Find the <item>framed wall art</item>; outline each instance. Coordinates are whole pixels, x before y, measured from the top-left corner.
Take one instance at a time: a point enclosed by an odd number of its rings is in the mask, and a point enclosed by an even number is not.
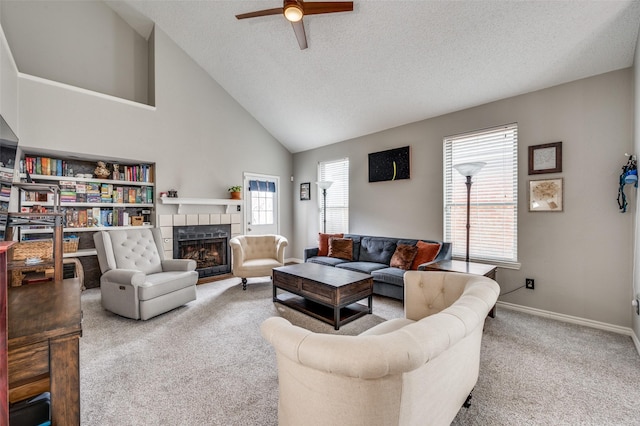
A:
[[[529,146],[528,155],[528,174],[531,175],[535,174],[554,173],[562,172],[562,142],[551,143]]]
[[[398,148],[369,154],[369,182],[388,181],[393,180],[410,179],[410,146],[405,147]]]
[[[534,212],[563,212],[563,178],[552,179],[529,180],[529,211]]]
[[[311,199],[310,188],[310,182],[306,182],[308,183],[301,183],[300,186],[300,200],[309,200]]]

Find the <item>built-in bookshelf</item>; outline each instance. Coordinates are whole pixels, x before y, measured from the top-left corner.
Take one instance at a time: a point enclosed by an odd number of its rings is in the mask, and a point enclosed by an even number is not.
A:
[[[117,229],[134,226],[147,227],[154,227],[155,215],[155,165],[131,160],[111,161],[95,158],[77,158],[73,155],[58,155],[52,152],[43,153],[25,152],[19,164],[20,180],[44,184],[53,184],[59,187],[59,195],[24,191],[19,193],[19,212],[50,212],[56,209],[57,204],[62,217],[64,239],[78,238],[78,249],[73,252],[64,252],[63,257],[80,258],[84,268],[85,286],[92,287],[97,286],[100,274],[93,242],[93,233],[97,231]],[[20,228],[20,241],[51,238],[51,228],[33,226]],[[0,188],[0,209],[2,205],[2,193]]]
[[[153,164],[138,164],[104,163],[101,172],[108,174],[109,178],[95,177],[94,173],[98,172],[96,162],[63,159],[59,158],[26,155],[20,165],[22,174],[26,179],[41,183],[55,183],[60,187],[59,204],[63,214],[64,232],[85,232],[115,227],[134,226],[152,226],[155,185],[153,181]],[[34,212],[50,210],[56,201],[51,198],[52,194],[33,193],[21,192],[20,212]]]

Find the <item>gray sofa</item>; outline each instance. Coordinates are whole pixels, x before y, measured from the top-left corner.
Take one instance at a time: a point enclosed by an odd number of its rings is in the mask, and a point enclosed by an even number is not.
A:
[[[373,236],[368,236],[356,234],[344,234],[344,238],[353,239],[353,260],[349,261],[335,257],[323,256],[318,256],[319,248],[315,247],[304,249],[304,261],[346,269],[371,275],[374,283],[374,294],[377,294],[401,300],[404,298],[404,283],[403,278],[405,270],[390,266],[391,259],[398,244],[416,245],[419,240],[413,239]],[[451,259],[451,243],[446,242],[422,239],[422,241],[429,243],[441,243],[441,248],[435,259],[431,263]],[[424,270],[428,262],[419,266],[417,270]]]

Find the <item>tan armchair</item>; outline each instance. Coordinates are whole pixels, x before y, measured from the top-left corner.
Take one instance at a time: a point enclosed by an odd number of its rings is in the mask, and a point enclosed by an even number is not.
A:
[[[198,278],[195,261],[182,259],[164,259],[162,247],[162,238],[159,228],[132,227],[131,229],[96,232],[93,236],[102,275],[100,279],[101,297],[102,306],[109,311],[128,318],[146,320],[183,305],[196,299],[196,285]]]
[[[267,235],[243,235],[234,237],[230,240],[230,244],[232,251],[232,271],[233,275],[242,279],[242,284],[243,290],[246,290],[247,282],[247,278],[254,277],[271,276],[273,268],[277,267],[284,266],[284,260],[285,248],[288,244],[288,240],[284,236],[269,234]]]
[[[357,336],[348,336],[317,333],[295,326],[282,317],[270,317],[261,324],[262,335],[275,349],[278,368],[279,397],[278,422],[279,426],[298,425],[366,425],[375,426],[398,425],[444,426],[450,424],[462,406],[468,402],[479,375],[480,353],[484,321],[497,299],[500,289],[497,283],[487,277],[447,272],[407,271],[404,276],[405,317],[386,321]]]

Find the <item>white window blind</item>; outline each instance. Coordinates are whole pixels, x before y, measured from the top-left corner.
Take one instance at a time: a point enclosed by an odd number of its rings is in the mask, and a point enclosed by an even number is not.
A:
[[[517,123],[444,138],[443,160],[444,164],[444,239],[453,243],[453,256],[465,259],[466,253],[466,224],[467,194],[466,179],[453,166],[463,163],[474,162],[487,162],[478,174],[472,177],[470,216],[470,260],[485,261],[493,263],[512,264],[517,263]]]
[[[326,233],[348,233],[349,223],[349,159],[346,158],[338,160],[318,163],[318,181],[329,181],[333,182],[331,186],[326,193]],[[324,214],[324,198],[321,189],[318,188],[318,192],[319,218],[320,218],[319,229],[323,230]]]

